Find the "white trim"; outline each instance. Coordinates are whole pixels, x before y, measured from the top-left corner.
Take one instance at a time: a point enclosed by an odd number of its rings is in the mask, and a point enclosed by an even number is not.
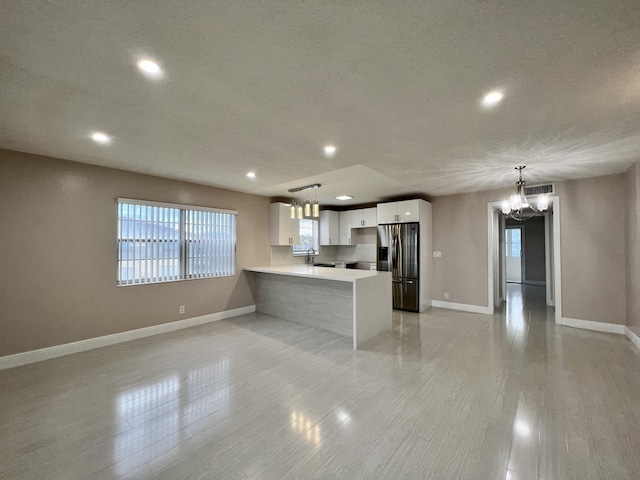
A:
[[[244,307],[157,325],[79,341],[0,357],[0,370],[6,369],[67,355],[93,349],[138,339],[174,331],[255,312],[255,304]]]
[[[494,243],[500,241],[495,235],[496,230],[499,230],[497,220],[499,216],[494,215],[494,211],[501,208],[501,202],[492,202],[487,204],[487,216],[488,214],[487,227],[488,255],[487,285],[488,297],[488,307],[476,307],[479,308],[485,308],[486,312],[476,312],[479,313],[484,313],[493,314],[495,305],[494,302],[495,275],[494,268]],[[450,307],[442,307],[446,309]]]
[[[627,326],[626,328],[625,326],[625,334],[628,339],[636,346],[636,348],[640,349],[640,337]]]
[[[553,287],[555,291],[553,298],[555,310],[555,321],[557,325],[562,322],[562,278],[561,273],[562,269],[561,254],[561,226],[560,217],[561,213],[560,204],[560,198],[556,196],[549,197],[550,205],[552,209],[553,229],[553,254],[554,258],[553,263],[554,278],[553,283]]]
[[[544,213],[545,245],[545,275],[546,297],[546,302],[547,306],[554,306],[554,293],[552,286],[552,280],[551,276],[552,270],[552,265],[553,265],[550,253],[552,250],[553,239],[551,237],[552,228],[551,221],[551,214],[549,210]]]
[[[238,215],[238,211],[232,210],[209,207],[179,204],[146,200],[134,199],[118,197],[117,199],[117,203],[129,204],[147,206],[152,206],[178,209],[185,210],[194,210],[228,214],[234,215]]]
[[[599,322],[572,318],[562,317],[560,325],[576,328],[597,331],[625,335],[627,327],[624,325]]]
[[[463,311],[473,313],[485,314],[492,315],[493,311],[489,307],[458,303],[432,300],[432,307],[442,308]]]
[[[561,273],[561,243],[560,220],[560,199],[557,195],[548,197],[550,208],[553,208],[553,243],[554,265],[554,285],[555,293],[554,297],[555,307],[555,324],[562,324],[562,296]],[[500,210],[501,206],[501,202],[491,202],[487,203],[488,267],[488,286],[487,290],[488,294],[488,307],[481,307],[487,309],[491,315],[494,310],[494,275],[497,274],[494,270],[494,247],[492,242],[497,241],[494,234],[494,227],[496,227],[493,214],[494,210]]]

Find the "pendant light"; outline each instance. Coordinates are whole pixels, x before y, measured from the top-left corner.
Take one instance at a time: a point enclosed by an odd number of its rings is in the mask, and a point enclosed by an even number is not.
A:
[[[301,193],[299,199],[299,200],[296,205],[296,211],[297,215],[296,216],[298,220],[303,219],[303,207],[301,199]]]
[[[304,216],[307,217],[311,217],[311,204],[308,197],[308,189],[307,192],[307,198],[304,204]]]
[[[501,210],[502,214],[508,217],[521,222],[529,219],[547,210],[549,205],[548,198],[546,195],[539,195],[537,199],[537,206],[531,205],[527,199],[525,189],[526,183],[522,178],[522,170],[527,166],[519,166],[514,168],[519,171],[519,179],[516,183],[516,193],[509,198],[503,201],[501,205]]]
[[[298,202],[294,200],[291,204],[291,218],[296,218],[301,219],[308,217],[319,218],[319,205],[317,199],[317,190],[316,192],[316,201],[312,204],[308,197],[308,192],[306,202],[302,203],[301,194],[300,195],[300,201]],[[318,183],[295,188],[287,190],[291,193],[301,192],[305,190],[321,188],[321,184]]]
[[[312,215],[314,218],[318,218],[319,216],[319,204],[317,200],[317,187],[314,188],[315,194],[315,200],[312,206]]]

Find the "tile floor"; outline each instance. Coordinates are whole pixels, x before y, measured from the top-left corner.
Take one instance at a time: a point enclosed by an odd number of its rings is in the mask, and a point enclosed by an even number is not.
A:
[[[394,312],[394,329],[371,342],[364,350],[352,351],[348,339],[266,316],[252,315],[86,352],[0,372],[0,479],[21,479],[205,478],[218,479],[336,478],[343,479],[640,479],[640,352],[622,336],[554,326],[552,310],[544,306],[542,287],[509,286],[510,303],[492,317],[437,309],[423,314]]]

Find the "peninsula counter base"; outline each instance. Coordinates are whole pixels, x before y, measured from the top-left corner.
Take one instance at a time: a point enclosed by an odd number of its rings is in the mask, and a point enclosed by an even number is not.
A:
[[[257,312],[338,334],[352,339],[354,349],[392,326],[391,274],[387,272],[375,272],[294,265],[290,266],[245,268],[255,279],[255,303]]]

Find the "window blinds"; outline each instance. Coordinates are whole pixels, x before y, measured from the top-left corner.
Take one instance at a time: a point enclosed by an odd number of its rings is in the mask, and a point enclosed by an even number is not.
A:
[[[227,210],[209,209],[126,199],[118,199],[118,285],[128,285],[174,281],[186,279],[235,275],[236,220],[237,212]]]

